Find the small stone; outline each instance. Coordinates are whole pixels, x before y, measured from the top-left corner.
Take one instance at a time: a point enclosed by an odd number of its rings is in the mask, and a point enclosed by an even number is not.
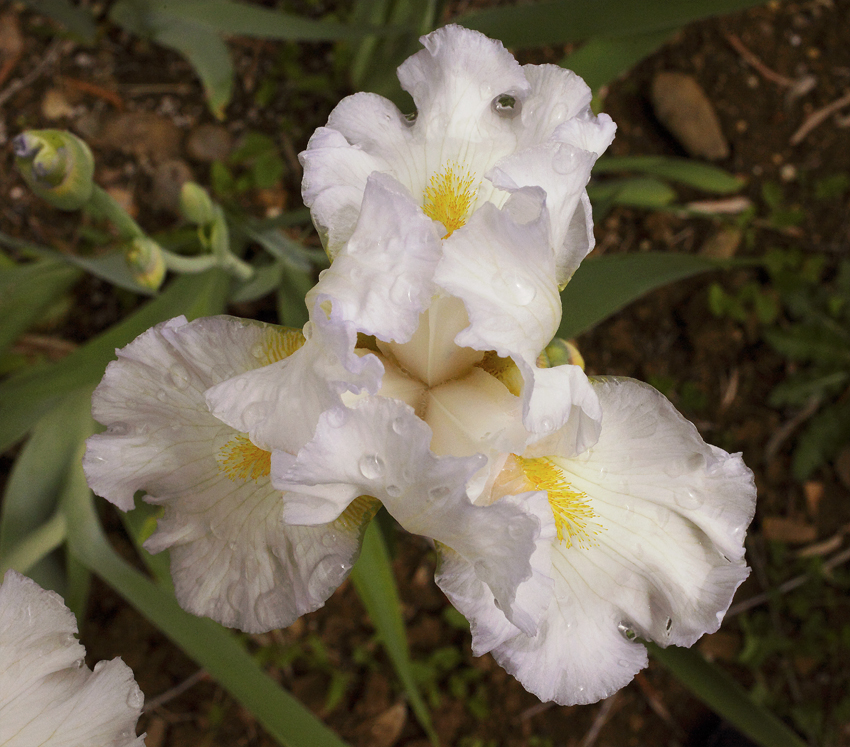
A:
[[[691,76],[683,73],[661,72],[655,75],[652,85],[651,97],[653,108],[658,119],[690,155],[711,160],[721,160],[729,157],[729,145],[723,133],[714,107],[699,83]]]
[[[189,137],[187,144],[187,151],[190,157],[199,161],[206,162],[225,161],[229,156],[233,147],[233,138],[225,127],[215,124],[202,124],[193,130]]]
[[[133,155],[137,157],[145,157],[156,163],[164,162],[177,157],[180,149],[181,134],[179,129],[171,120],[150,112],[128,112],[114,115],[105,122],[100,136],[101,146]]]
[[[815,481],[808,481],[803,484],[803,490],[809,515],[815,519],[818,515],[818,510],[825,491],[825,487],[823,482]]]
[[[19,23],[18,14],[12,11],[8,11],[0,15],[0,66],[5,62],[17,59],[24,52],[24,40]]]
[[[194,181],[194,176],[190,166],[184,161],[180,159],[172,159],[158,164],[153,177],[153,204],[155,208],[177,215],[181,215],[180,206],[180,196],[183,185],[187,182]]]
[[[51,88],[46,91],[41,103],[41,111],[43,116],[49,120],[55,120],[72,117],[74,113],[74,108],[60,89],[55,88]]]
[[[741,229],[729,226],[720,229],[708,237],[700,249],[700,254],[707,257],[719,259],[728,259],[735,256],[742,241],[743,235]]]
[[[762,532],[765,539],[784,542],[790,544],[804,544],[814,541],[818,535],[814,526],[792,518],[773,516],[769,516],[762,521]]]
[[[363,744],[367,744],[371,747],[393,747],[399,739],[407,721],[407,708],[403,702],[399,702],[389,708],[371,721],[364,724],[359,731],[364,739]]]

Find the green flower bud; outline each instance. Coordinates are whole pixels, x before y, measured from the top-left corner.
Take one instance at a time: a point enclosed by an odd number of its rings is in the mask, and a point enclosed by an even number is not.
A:
[[[31,130],[18,135],[13,141],[16,165],[22,176],[34,193],[55,207],[64,210],[78,210],[90,200],[93,188],[94,158],[86,142],[69,132],[56,130]]]
[[[541,368],[548,368],[563,365],[576,365],[580,367],[584,370],[585,364],[583,357],[576,346],[572,343],[559,338],[554,338],[538,357],[537,362],[537,366]]]
[[[200,226],[204,226],[214,222],[216,215],[214,206],[207,192],[200,186],[193,182],[187,182],[182,185],[180,200],[180,206],[183,216],[192,223]]]
[[[164,279],[166,271],[166,263],[161,249],[156,242],[146,237],[140,237],[132,240],[126,251],[125,258],[135,278],[142,286],[155,290],[160,287]]]

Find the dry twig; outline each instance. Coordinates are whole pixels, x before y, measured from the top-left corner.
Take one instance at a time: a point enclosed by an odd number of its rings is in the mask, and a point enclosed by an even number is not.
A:
[[[847,106],[850,105],[850,91],[843,96],[826,106],[821,108],[810,114],[799,128],[792,136],[789,142],[792,145],[796,145],[803,141],[808,134],[826,120],[829,116]]]
[[[73,45],[73,43],[57,39],[52,42],[46,51],[42,59],[29,73],[18,79],[14,80],[2,91],[0,91],[0,106],[22,89],[30,85],[42,75],[48,68],[52,66],[61,55],[68,45]]]
[[[151,700],[144,704],[143,713],[148,713],[160,707],[169,701],[177,697],[204,679],[208,678],[207,672],[203,669],[200,669],[182,682]]]
[[[613,712],[621,697],[620,692],[616,692],[615,694],[602,701],[594,719],[593,723],[578,747],[593,747],[595,744],[603,727],[613,714]]]

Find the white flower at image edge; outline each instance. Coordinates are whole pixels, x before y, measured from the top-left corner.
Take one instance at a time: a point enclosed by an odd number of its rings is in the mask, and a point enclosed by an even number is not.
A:
[[[77,624],[74,616],[55,592],[45,590],[29,579],[11,570],[6,572],[0,590],[0,744],[4,747],[79,747],[84,744],[102,747],[144,747],[144,735],[135,736],[136,726],[145,698],[134,680],[132,671],[119,659],[98,662],[92,671],[84,664],[85,648],[76,640]]]

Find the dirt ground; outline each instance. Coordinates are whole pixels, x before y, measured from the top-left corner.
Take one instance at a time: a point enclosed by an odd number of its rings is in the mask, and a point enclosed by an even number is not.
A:
[[[221,126],[210,116],[190,67],[181,58],[111,28],[92,49],[55,38],[47,21],[14,3],[0,8],[18,26],[24,47],[15,58],[1,51],[0,92],[0,230],[72,253],[85,244],[94,229],[77,215],[58,213],[31,196],[13,169],[9,139],[26,127],[69,127],[93,144],[98,166],[96,178],[148,228],[170,228],[177,220],[168,191],[183,173],[209,185],[214,154],[197,148],[199,127],[227,153],[250,131],[269,135],[284,165],[278,183],[246,189],[235,198],[250,215],[272,215],[298,207],[300,174],[295,156],[344,91],[327,46],[293,47],[240,39],[231,40],[239,78],[236,95]],[[836,175],[850,174],[850,106],[837,110],[793,145],[791,140],[808,117],[850,91],[850,0],[776,3],[688,27],[604,93],[604,108],[619,125],[614,155],[686,155],[655,117],[649,97],[653,78],[660,71],[688,72],[700,83],[716,109],[730,154],[716,163],[747,180],[741,194],[751,201],[756,215],[729,254],[754,257],[776,248],[825,257],[827,278],[850,248],[850,192],[817,198],[817,185]],[[797,410],[769,406],[769,393],[794,367],[765,342],[756,323],[712,315],[708,295],[714,282],[732,294],[749,282],[769,282],[759,269],[708,274],[656,291],[578,339],[589,373],[634,376],[663,390],[711,443],[742,454],[756,475],[760,504],[747,542],[754,573],[738,592],[739,603],[806,571],[800,547],[822,560],[848,547],[850,488],[836,463],[826,464],[801,484],[790,469]],[[424,687],[442,743],[462,747],[589,747],[746,745],[656,662],[604,704],[566,708],[539,703],[488,657],[472,658],[468,635],[433,582],[434,556],[425,540],[399,535],[395,565],[413,656],[422,664]],[[809,582],[798,591],[728,619],[721,629],[698,645],[813,744],[850,745],[849,575],[839,566],[833,576]],[[288,628],[249,640],[279,682],[353,745],[426,747],[425,735],[405,706],[400,691],[352,585],[346,583],[322,609]],[[151,707],[139,723],[148,733],[147,747],[226,745],[253,747],[274,744],[252,717],[104,585],[96,581],[81,636],[92,662],[120,655],[132,667]],[[726,222],[618,207],[597,223],[597,254],[659,250],[704,254]],[[75,306],[39,336],[59,345],[80,343],[117,321],[136,301],[91,277],[75,288]],[[802,214],[793,226],[771,223],[764,185],[778,185],[784,209]],[[274,302],[269,299],[232,308],[232,313],[274,319]],[[289,76],[293,70],[321,77],[320,85],[300,86]],[[121,525],[108,506],[103,519],[119,543]],[[708,198],[702,193],[680,188],[679,202]],[[802,93],[792,85],[809,76],[814,84]],[[544,53],[557,60],[562,49]]]

